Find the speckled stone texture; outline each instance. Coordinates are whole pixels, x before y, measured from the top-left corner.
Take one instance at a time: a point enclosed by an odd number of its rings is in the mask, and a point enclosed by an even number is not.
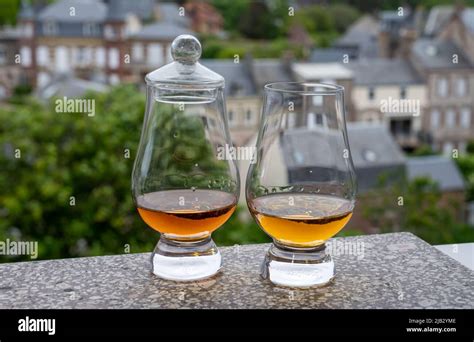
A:
[[[200,282],[180,283],[160,280],[149,272],[149,254],[136,254],[2,264],[0,268],[0,308],[317,308],[474,308],[474,273],[454,260],[410,233],[396,233],[333,239],[333,246],[358,246],[356,252],[335,250],[336,277],[333,283],[322,288],[306,289],[292,289],[273,286],[259,277],[259,266],[269,245],[249,245],[221,248],[224,266],[222,271],[215,277]]]

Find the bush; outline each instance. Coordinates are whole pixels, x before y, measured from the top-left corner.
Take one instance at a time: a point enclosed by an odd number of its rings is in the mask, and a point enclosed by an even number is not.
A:
[[[22,104],[0,109],[0,166],[0,240],[38,241],[38,258],[44,259],[151,251],[159,238],[158,234],[147,226],[140,218],[134,206],[131,194],[131,173],[141,131],[145,106],[145,96],[130,86],[119,86],[104,94],[89,93],[86,97],[95,100],[95,116],[90,117],[82,113],[56,113],[53,100],[47,107],[28,97],[22,99]],[[222,244],[228,244],[269,241],[252,220],[241,221],[237,212],[216,234],[216,241]],[[194,122],[185,123],[180,119],[180,126],[187,130],[183,137],[200,134]],[[192,139],[192,151],[201,160],[208,151],[198,143],[198,139]],[[159,125],[164,129],[173,129],[164,115]],[[215,172],[220,172],[219,164],[208,165]],[[12,261],[11,257],[2,257],[2,261]],[[167,161],[159,159],[159,165]],[[207,166],[203,160],[202,167]],[[14,260],[30,258],[22,257]]]

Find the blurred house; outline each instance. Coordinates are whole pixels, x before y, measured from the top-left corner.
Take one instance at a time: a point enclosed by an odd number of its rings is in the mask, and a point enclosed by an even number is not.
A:
[[[333,45],[333,48],[340,49],[347,51],[350,59],[365,58],[372,58],[378,56],[378,47],[377,36],[379,32],[380,23],[377,19],[370,15],[364,15],[353,24],[349,28],[342,37],[337,40]]]
[[[248,56],[245,60],[251,71],[251,76],[256,88],[256,89],[259,94],[263,94],[264,87],[266,84],[276,82],[287,82],[294,81],[294,77],[291,68],[291,61],[284,58],[282,59],[253,59]]]
[[[426,115],[422,123],[424,132],[430,137],[430,142],[435,150],[441,150],[450,155],[455,148],[464,153],[468,141],[474,139],[474,130],[472,116],[474,109],[474,28],[474,8],[466,9],[458,7],[448,11],[444,8],[434,8],[429,15],[425,30],[433,37],[419,39],[414,42],[410,59],[411,63],[424,78],[427,85],[428,106]],[[445,18],[436,22],[432,17],[439,18],[440,16]]]
[[[394,139],[385,125],[377,123],[357,122],[347,123],[347,132],[353,161],[356,172],[358,185],[358,193],[362,194],[377,187],[382,178],[385,178],[386,184],[392,184],[393,182],[401,180],[404,173],[405,164],[406,160],[402,151]]]
[[[421,157],[415,157],[407,158],[406,166],[407,176],[410,180],[421,177],[428,178],[437,183],[438,187],[442,194],[442,198],[439,204],[441,206],[447,205],[450,208],[454,202],[458,206],[454,213],[460,221],[466,221],[466,204],[465,200],[466,185],[462,175],[453,159],[445,156],[423,156]]]
[[[191,28],[195,31],[199,33],[206,34],[219,34],[222,30],[224,21],[220,13],[216,10],[212,4],[206,1],[199,0],[197,1],[189,1],[185,3],[184,7],[186,11],[186,16],[190,17],[191,24]]]
[[[474,8],[464,8],[460,6],[435,6],[428,13],[426,21],[420,8],[411,12],[405,8],[401,16],[399,11],[383,11],[377,17],[367,16],[362,17],[352,25],[342,37],[329,49],[316,49],[312,51],[305,71],[315,68],[310,65],[320,64],[318,73],[325,77],[309,77],[306,71],[304,79],[321,81],[334,79],[328,74],[330,69],[337,76],[335,63],[353,72],[352,78],[343,82],[335,82],[345,86],[353,107],[346,118],[351,121],[366,121],[379,120],[387,124],[396,140],[404,150],[410,151],[422,144],[428,144],[435,150],[451,154],[455,148],[461,153],[465,151],[466,143],[474,138],[472,114],[474,110]],[[383,102],[399,105],[412,103],[420,107],[415,116],[411,112],[390,109],[384,111]]]
[[[426,86],[423,80],[413,67],[405,59],[372,58],[374,59],[360,59],[346,65],[353,73],[353,83],[351,100],[354,106],[356,121],[375,121],[382,122],[388,128],[399,145],[406,150],[414,150],[420,143],[421,122],[426,104]]]
[[[223,76],[225,80],[225,91],[227,111],[229,128],[234,145],[239,146],[245,145],[258,129],[260,109],[261,109],[261,101],[251,75],[251,71],[247,63],[234,63],[234,59],[204,59],[200,62],[205,66]]]
[[[352,121],[356,120],[356,113],[354,112],[352,100],[353,76],[353,71],[348,68],[346,64],[342,63],[294,63],[292,67],[293,76],[296,81],[318,82],[322,83],[335,84],[343,86],[345,90],[345,102],[346,116],[347,120]],[[313,101],[317,101],[319,97],[313,97]],[[317,105],[317,102],[312,104]]]
[[[142,64],[157,67],[170,60],[170,42],[179,34],[192,32],[187,19],[179,15],[179,7],[175,4],[156,4],[154,0],[59,0],[41,8],[34,8],[24,1],[17,21],[22,33],[19,42],[22,61],[21,65],[30,84],[41,86],[47,85],[54,73],[73,73],[83,79],[94,79],[113,84],[137,78],[135,74],[140,72]]]
[[[0,101],[9,97],[12,96],[15,88],[21,81],[21,69],[18,63],[15,62],[15,55],[18,50],[18,39],[21,33],[16,28],[10,27],[4,27],[0,32]]]

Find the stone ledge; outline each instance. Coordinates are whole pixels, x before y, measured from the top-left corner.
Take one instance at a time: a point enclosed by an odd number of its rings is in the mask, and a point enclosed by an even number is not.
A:
[[[332,239],[333,246],[356,245],[363,246],[363,254],[355,255],[347,253],[333,256],[336,266],[336,279],[330,286],[313,289],[293,289],[276,287],[259,278],[259,267],[267,248],[268,244],[220,247],[224,263],[223,271],[213,278],[198,282],[178,283],[160,280],[149,272],[149,253],[53,260],[0,264],[0,308],[16,309],[91,308],[169,308],[313,308],[356,309],[436,308],[457,309],[474,308],[474,272],[470,270],[409,232]]]

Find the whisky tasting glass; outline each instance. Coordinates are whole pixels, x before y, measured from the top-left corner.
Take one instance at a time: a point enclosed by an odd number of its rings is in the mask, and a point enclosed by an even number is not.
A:
[[[269,83],[265,87],[262,115],[256,149],[256,158],[249,168],[246,185],[246,197],[249,210],[261,229],[273,239],[273,243],[267,253],[261,269],[261,276],[277,285],[293,287],[306,287],[324,285],[334,277],[334,263],[326,249],[325,242],[339,232],[350,220],[355,203],[356,179],[346,130],[343,87],[329,84],[290,82]]]
[[[174,61],[148,74],[145,79],[147,86],[147,101],[140,141],[132,175],[132,195],[139,214],[145,223],[160,234],[160,239],[153,252],[151,260],[152,272],[161,278],[178,281],[190,281],[209,277],[217,273],[221,266],[221,256],[210,235],[228,220],[234,211],[237,203],[240,189],[238,171],[234,161],[221,158],[220,149],[231,145],[226,118],[224,95],[224,78],[198,63],[201,52],[201,45],[195,37],[188,35],[181,35],[172,42],[171,51]]]

